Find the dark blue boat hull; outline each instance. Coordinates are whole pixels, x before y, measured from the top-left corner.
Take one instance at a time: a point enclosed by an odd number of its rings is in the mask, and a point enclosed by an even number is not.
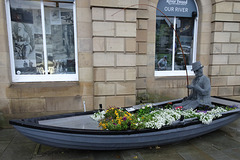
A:
[[[163,127],[158,130],[147,129],[139,130],[115,131],[100,130],[94,129],[82,129],[63,127],[43,125],[38,123],[42,120],[55,119],[69,117],[83,116],[83,115],[87,116],[94,113],[92,112],[84,112],[50,116],[33,118],[27,119],[11,120],[10,123],[21,133],[30,139],[38,143],[42,144],[56,147],[76,149],[91,150],[121,150],[126,149],[141,148],[150,146],[163,145],[177,142],[186,140],[206,134],[216,130],[236,120],[240,117],[240,109],[236,109],[236,110],[225,112],[222,117],[213,120],[213,122],[208,125],[207,124],[203,124],[196,118],[176,121],[174,125]],[[232,101],[214,97],[216,98],[211,99],[217,103],[225,105],[231,103]],[[234,104],[240,104],[240,102],[236,101],[235,100]],[[165,104],[162,102],[156,105]]]
[[[186,140],[203,135],[210,132],[214,131],[234,121],[240,117],[240,112],[233,114],[226,117],[215,120],[209,125],[204,124],[200,124],[190,125],[185,127],[165,130],[159,130],[159,131],[140,133],[142,132],[132,134],[114,135],[108,134],[104,135],[98,134],[81,134],[81,132],[77,133],[78,132],[72,133],[66,133],[54,131],[49,131],[31,128],[28,128],[23,126],[13,125],[17,130],[30,139],[38,143],[42,144],[56,147],[76,149],[97,150],[116,150],[137,148],[141,148],[151,146],[168,144]]]

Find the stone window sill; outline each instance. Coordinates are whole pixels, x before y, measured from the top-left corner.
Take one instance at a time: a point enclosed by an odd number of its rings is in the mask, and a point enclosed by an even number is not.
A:
[[[77,81],[73,81],[75,82],[32,82],[28,83],[30,82],[26,83],[11,83],[9,87],[10,88],[51,88],[66,87],[79,86],[79,82]]]
[[[155,77],[155,80],[186,80],[186,76],[170,76],[168,77]],[[188,75],[189,80],[193,80],[195,76],[191,76],[193,75],[189,76]]]

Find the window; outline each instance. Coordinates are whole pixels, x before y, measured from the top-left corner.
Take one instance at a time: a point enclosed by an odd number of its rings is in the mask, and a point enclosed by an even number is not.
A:
[[[47,0],[6,0],[6,6],[10,50],[10,54],[12,77],[12,82],[29,82],[52,81],[78,81],[77,58],[76,38],[75,5],[74,0],[53,0],[55,1]]]
[[[192,63],[196,61],[196,50],[197,28],[197,9],[194,0],[159,0],[158,6],[158,10],[156,16],[156,30],[155,53],[155,76],[182,76],[186,74],[186,68],[189,75],[195,74],[191,71]],[[184,54],[186,62],[186,67],[182,52],[181,47],[182,47]],[[161,10],[162,12],[158,11]]]

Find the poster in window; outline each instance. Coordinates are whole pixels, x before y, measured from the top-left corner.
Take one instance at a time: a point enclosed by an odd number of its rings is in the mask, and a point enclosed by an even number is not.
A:
[[[38,10],[33,10],[33,24],[34,28],[33,26],[34,30],[34,33],[37,34],[42,34],[42,27],[41,14],[41,10],[40,9]]]
[[[41,34],[34,34],[34,40],[35,44],[43,44],[43,35]],[[50,34],[46,34],[46,43],[48,44],[52,44],[52,39]]]
[[[64,24],[73,24],[73,13],[71,9],[71,11],[63,10],[65,11],[61,11],[61,23]]]
[[[48,53],[52,53],[53,63],[54,72],[51,72],[57,74],[61,74],[71,71],[75,70],[75,66],[71,66],[74,64],[71,61],[75,59],[74,46],[74,38],[73,25],[53,25],[52,24],[51,29],[52,52],[48,51]]]
[[[42,45],[36,45],[35,50],[36,60],[35,58],[36,64],[36,74],[43,74],[45,73],[44,64],[44,60],[43,49]]]
[[[51,34],[51,26],[50,13],[50,9],[46,8],[44,11],[45,17],[45,33],[47,34]]]
[[[54,67],[54,63],[52,49],[52,45],[48,45],[47,47],[48,57],[48,74],[53,74],[55,72]]]
[[[35,46],[34,45],[33,33],[32,24],[28,24],[19,22],[12,22],[12,31],[13,39],[14,55],[15,59],[29,59],[29,57],[31,57]]]
[[[36,72],[36,61],[32,60],[16,60],[15,63],[15,67],[16,73],[17,75],[26,74],[35,74]]]
[[[52,8],[50,11],[50,17],[52,26],[53,25],[61,24],[61,21],[60,10],[56,8]]]
[[[34,34],[34,40],[35,44],[43,44],[43,39],[42,34]]]
[[[71,25],[62,25],[62,27],[63,33],[62,31],[63,43],[64,49],[67,56],[67,58],[74,58],[74,39],[73,26]]]
[[[62,26],[60,25],[51,25],[51,35],[52,43],[53,53],[57,55],[61,55],[63,53],[64,49],[63,45],[62,44],[63,39],[62,38]]]
[[[32,10],[30,9],[15,8],[11,8],[11,21],[18,22],[33,24],[33,17]]]

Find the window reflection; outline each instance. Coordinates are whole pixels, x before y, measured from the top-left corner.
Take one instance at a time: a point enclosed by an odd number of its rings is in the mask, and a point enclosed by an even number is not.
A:
[[[28,75],[51,74],[75,74],[75,61],[74,32],[73,9],[73,3],[65,2],[56,2],[24,0],[9,0],[11,16],[12,31],[13,45],[14,57],[15,71],[17,75]],[[45,25],[43,28],[42,15],[44,15],[44,21]],[[44,3],[44,10],[41,10],[41,4]],[[45,47],[47,53],[43,52]],[[47,67],[47,73],[45,72]]]
[[[22,1],[10,0],[11,20],[12,28],[13,48],[14,54],[15,70],[17,75],[24,74],[38,74],[43,73],[37,69],[39,64],[39,59],[43,59],[43,44],[42,40],[41,11],[41,3],[34,1],[34,2],[26,0],[27,1]],[[41,66],[44,71],[44,64],[41,64]]]
[[[51,39],[51,43],[47,43],[48,66],[48,74],[64,74],[69,73],[67,74],[75,73],[75,58],[74,41],[74,37],[73,14],[73,6],[68,4],[69,3],[58,3],[46,2],[44,3],[45,13],[46,17],[50,17],[50,18],[46,24],[45,22],[46,33],[46,37],[48,37]]]
[[[155,66],[155,70],[158,71],[164,71],[164,70],[168,71],[185,70],[185,64],[181,48],[178,40],[177,35],[179,39],[185,56],[186,61],[186,65],[191,65],[193,60],[193,32],[194,20],[191,16],[191,18],[178,17],[178,18],[175,17],[169,18],[170,22],[164,17],[157,17],[156,22],[156,43]],[[172,27],[173,25],[176,30],[176,32],[175,32]],[[175,37],[175,40],[172,39]]]
[[[156,45],[155,70],[172,70],[172,61],[173,35],[173,30],[171,26],[171,23],[165,18],[161,17],[157,17],[156,24]],[[170,18],[170,20],[173,24],[173,18]]]
[[[190,65],[192,64],[193,52],[192,47],[193,49],[193,22],[192,18],[177,18],[176,29],[179,37],[186,61],[186,65]],[[185,70],[185,63],[183,57],[182,51],[179,43],[177,39],[176,40],[177,48],[175,52],[175,62],[174,69],[177,70]]]

